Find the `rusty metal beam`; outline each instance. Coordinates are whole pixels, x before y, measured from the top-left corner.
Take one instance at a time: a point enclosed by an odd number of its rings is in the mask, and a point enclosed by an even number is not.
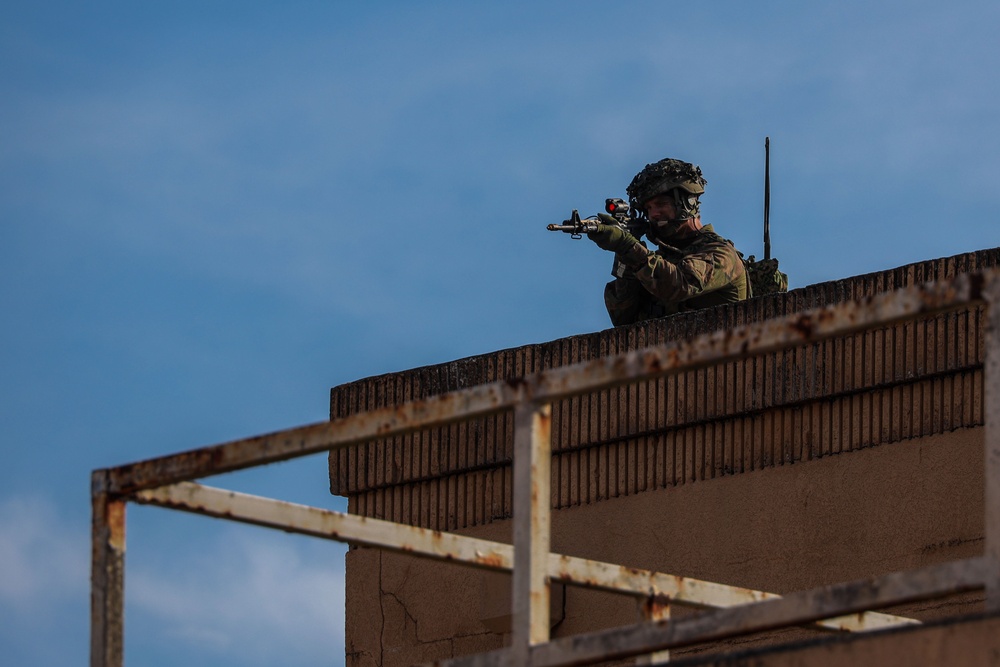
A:
[[[552,579],[612,592],[630,593],[639,597],[658,596],[668,598],[674,603],[703,608],[724,608],[781,598],[778,594],[679,576],[631,568],[619,565],[556,554],[551,554],[550,559],[550,570]],[[826,619],[815,624],[823,629],[838,631],[868,631],[909,624],[919,624],[913,619],[875,612],[868,612],[864,614]]]
[[[106,476],[100,472],[95,472],[92,477],[91,631],[90,656],[90,667],[123,667],[125,517],[125,500],[110,499],[106,492]]]
[[[1000,280],[993,280],[986,289],[987,304],[985,342],[984,397],[985,427],[984,467],[985,489],[985,538],[984,555],[991,565],[986,581],[986,610],[992,612],[1000,612]]]
[[[490,415],[511,408],[522,400],[522,384],[494,383],[388,408],[382,408],[332,421],[325,421],[267,434],[151,459],[108,469],[110,493],[125,495],[141,490],[272,463],[360,443],[373,439],[409,433],[426,427],[450,423],[469,417]]]
[[[984,283],[995,281],[1000,272],[992,270],[959,276],[947,282],[925,284],[750,325],[704,335],[695,338],[537,373],[515,381],[498,382],[335,420],[310,425],[108,469],[109,493],[118,495],[325,451],[374,439],[400,435],[431,426],[495,414],[527,400],[545,402],[715,364],[855,332],[865,328],[935,314],[982,301]]]
[[[514,453],[513,523],[514,565],[512,579],[512,648],[515,664],[528,664],[530,647],[549,640],[549,619],[550,591],[548,565],[550,553],[550,522],[551,506],[550,483],[551,441],[550,437],[551,407],[528,402],[518,406],[515,412]]]
[[[942,597],[955,593],[982,588],[988,565],[986,558],[974,558],[860,581],[837,584],[790,594],[780,599],[706,612],[685,619],[655,621],[556,640],[531,648],[532,667],[559,667],[590,664],[729,638],[861,611],[868,609]],[[509,649],[429,663],[436,667],[498,667],[509,664]]]
[[[132,498],[136,503],[152,505],[282,530],[287,532],[381,548],[403,553],[458,562],[489,569],[511,571],[513,563],[513,549],[511,545],[425,529],[357,515],[348,514],[190,483],[183,482],[174,485],[137,492]]]
[[[511,545],[312,507],[184,482],[174,485],[138,492],[131,498],[135,502],[179,510],[316,537],[378,547],[412,555],[445,560],[498,571],[511,571],[514,564],[514,549]],[[708,608],[736,606],[781,597],[776,594],[558,554],[550,553],[547,559],[547,575],[552,580],[643,598],[658,596],[679,604]],[[839,631],[864,631],[918,622],[912,619],[873,612],[822,621],[816,625],[824,629]]]

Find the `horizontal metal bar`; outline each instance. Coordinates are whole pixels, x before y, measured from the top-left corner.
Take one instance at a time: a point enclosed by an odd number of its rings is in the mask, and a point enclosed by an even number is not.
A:
[[[619,565],[551,553],[549,569],[551,578],[565,582],[612,592],[627,593],[640,597],[667,597],[671,602],[701,608],[723,608],[782,598],[778,594],[675,575],[631,568]],[[868,613],[824,620],[815,624],[822,629],[838,631],[867,631],[909,624],[920,624],[915,619],[875,612]]]
[[[874,325],[885,325],[921,316],[927,316],[982,301],[984,284],[998,279],[999,270],[962,275],[941,283],[929,283],[792,315],[618,355],[544,371],[518,379],[492,383],[342,418],[108,469],[109,493],[122,494],[316,453],[373,439],[400,435],[424,428],[492,414],[508,409],[525,400],[545,402],[715,364],[848,334]]]
[[[343,513],[190,483],[184,482],[173,485],[139,492],[133,495],[135,502],[191,512],[310,536],[368,546],[375,546],[410,554],[455,561],[490,569],[511,570],[513,561],[513,549],[510,545],[349,514]]]
[[[709,611],[684,619],[649,622],[556,640],[531,648],[530,663],[533,667],[560,667],[590,664],[754,633],[882,607],[935,598],[983,587],[987,566],[984,558],[974,558],[860,581],[831,585],[749,605]],[[509,651],[503,650],[429,663],[437,667],[501,667],[509,664]]]
[[[508,544],[474,538],[328,510],[185,482],[135,493],[133,498],[136,502],[175,509],[317,537],[383,548],[419,556],[442,559],[488,569],[510,571],[513,565],[513,547]],[[557,554],[549,554],[548,575],[552,580],[640,597],[663,596],[676,603],[699,607],[727,607],[778,598],[776,594]],[[822,621],[818,626],[830,630],[860,631],[917,622],[912,619],[873,612],[862,615]]]
[[[360,443],[373,439],[407,433],[431,426],[450,423],[467,417],[492,415],[509,408],[521,401],[521,386],[503,383],[492,383],[387,408],[381,408],[335,420],[319,422],[290,429],[128,464],[107,470],[109,493],[127,496],[136,491],[281,461]]]

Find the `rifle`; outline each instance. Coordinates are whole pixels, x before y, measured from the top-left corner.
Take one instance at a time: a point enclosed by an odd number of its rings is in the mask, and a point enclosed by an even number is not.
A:
[[[608,198],[605,202],[605,211],[613,217],[617,225],[637,238],[641,237],[645,230],[645,219],[631,217],[628,203],[619,198]],[[571,234],[572,239],[581,239],[583,234],[597,231],[599,224],[607,224],[595,216],[581,219],[577,209],[573,209],[571,217],[560,224],[549,224],[546,228],[550,231],[559,231]]]
[[[628,203],[619,198],[607,198],[605,202],[605,210],[614,220],[614,224],[638,239],[647,232],[647,221],[644,214],[640,213],[633,217]],[[571,234],[571,238],[580,239],[584,233],[596,232],[600,224],[608,224],[606,220],[602,220],[597,217],[580,218],[578,210],[573,209],[570,219],[563,221],[562,225],[552,224],[547,225],[547,229],[551,231],[560,231]],[[616,255],[611,274],[617,278],[625,277],[630,271]]]

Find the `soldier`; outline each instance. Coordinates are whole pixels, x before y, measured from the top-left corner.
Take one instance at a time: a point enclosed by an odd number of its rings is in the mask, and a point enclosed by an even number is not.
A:
[[[647,166],[636,175],[627,189],[631,207],[646,217],[648,224],[646,235],[658,248],[654,251],[615,223],[614,219],[604,213],[599,216],[603,223],[587,236],[603,249],[617,253],[613,272],[616,278],[605,287],[605,303],[613,324],[618,326],[662,316],[747,299],[750,286],[742,259],[732,243],[716,234],[711,225],[702,225],[699,212],[699,199],[706,183],[698,166],[675,159],[665,159]]]

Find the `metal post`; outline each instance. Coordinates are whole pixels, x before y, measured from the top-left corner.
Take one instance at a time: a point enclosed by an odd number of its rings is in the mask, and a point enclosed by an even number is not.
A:
[[[550,550],[550,477],[551,443],[550,439],[551,409],[548,404],[538,405],[528,401],[515,407],[513,511],[514,568],[512,578],[512,596],[513,604],[511,665],[530,665],[530,647],[549,641],[550,613],[548,566]]]
[[[91,667],[123,667],[123,608],[124,586],[125,519],[125,504],[124,500],[112,499],[107,493],[107,474],[103,471],[96,471],[92,478],[92,563],[91,586]]]
[[[985,469],[985,553],[988,569],[985,582],[986,604],[987,611],[1000,612],[1000,279],[993,277],[988,283],[985,291],[986,303],[985,360],[984,367]]]
[[[644,600],[641,604],[641,609],[643,620],[648,621],[653,621],[666,620],[670,618],[670,602],[668,598],[654,595]],[[658,665],[667,664],[670,660],[670,653],[669,649],[665,649],[637,657],[635,661],[635,665]]]

